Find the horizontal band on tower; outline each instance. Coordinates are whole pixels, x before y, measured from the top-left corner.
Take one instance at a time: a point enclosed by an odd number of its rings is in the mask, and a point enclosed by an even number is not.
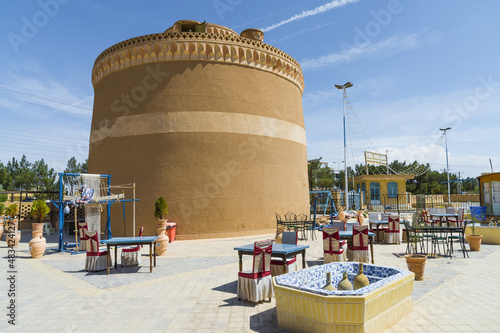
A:
[[[178,133],[225,133],[254,135],[282,139],[298,143],[306,146],[306,136],[304,128],[296,124],[274,118],[238,113],[207,111],[185,111],[164,113],[163,112],[124,116],[102,121],[97,127],[93,128],[90,140],[90,144],[96,143],[107,138],[112,138],[159,134]]]

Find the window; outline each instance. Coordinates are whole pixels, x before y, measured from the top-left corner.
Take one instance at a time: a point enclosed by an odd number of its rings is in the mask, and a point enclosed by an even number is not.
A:
[[[356,188],[358,189],[356,190],[359,194],[360,190],[360,184],[358,183]]]
[[[398,190],[397,183],[395,182],[389,182],[387,185],[388,198],[397,198]]]
[[[370,196],[371,200],[380,200],[380,184],[377,182],[373,182],[371,183],[370,184]]]
[[[365,183],[362,183],[362,192],[366,193],[366,187]]]

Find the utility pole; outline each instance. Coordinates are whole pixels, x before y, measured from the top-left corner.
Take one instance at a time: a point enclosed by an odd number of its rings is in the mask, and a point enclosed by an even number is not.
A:
[[[387,149],[386,150],[386,163],[387,171],[387,175],[389,175],[389,167],[388,156],[388,152],[391,150]]]
[[[344,166],[345,188],[345,198],[346,211],[350,210],[349,209],[348,192],[348,187],[347,166],[346,138],[345,109],[346,100],[347,98],[346,89],[353,86],[352,82],[348,82],[343,85],[335,85],[336,89],[343,90],[343,123],[344,145]]]
[[[451,203],[450,187],[449,174],[448,154],[447,143],[447,134],[446,136],[447,131],[451,129],[451,127],[448,127],[444,129],[439,129],[444,132],[445,140],[446,158],[446,167],[447,175],[448,193],[448,203]]]
[[[461,174],[459,170],[458,173],[458,178],[457,193],[460,194],[461,194]]]

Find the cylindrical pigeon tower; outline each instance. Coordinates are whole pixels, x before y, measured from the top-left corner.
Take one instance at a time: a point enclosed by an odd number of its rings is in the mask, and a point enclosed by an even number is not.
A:
[[[309,213],[306,140],[301,98],[304,86],[300,65],[287,54],[263,42],[263,33],[256,29],[247,29],[240,34],[218,25],[193,21],[179,21],[163,33],[137,37],[115,44],[98,56],[91,74],[95,93],[89,155],[89,173],[111,174],[112,184],[137,183],[136,229],[144,225],[146,235],[155,234],[154,201],[163,195],[169,206],[168,220],[177,223],[176,239],[230,237],[273,232],[276,228],[275,213],[284,214],[288,211]],[[114,236],[125,234],[120,204],[112,210],[111,228]],[[127,236],[132,234],[132,205],[127,204]]]

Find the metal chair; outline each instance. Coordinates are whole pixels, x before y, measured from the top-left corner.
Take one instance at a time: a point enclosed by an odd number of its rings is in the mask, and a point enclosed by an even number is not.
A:
[[[450,235],[448,236],[449,246],[449,251],[451,257],[453,253],[453,244],[455,240],[458,240],[462,253],[463,251],[464,259],[466,256],[469,257],[465,244],[465,230],[467,222],[466,221],[464,227],[461,227],[461,231],[456,234],[454,233],[456,232],[450,232]]]
[[[309,224],[311,223],[310,222],[306,214],[302,213],[298,215],[296,215],[296,224],[294,230],[298,232],[302,232],[302,239],[303,239],[307,240],[307,236],[306,229],[310,229],[308,228],[313,226]]]

